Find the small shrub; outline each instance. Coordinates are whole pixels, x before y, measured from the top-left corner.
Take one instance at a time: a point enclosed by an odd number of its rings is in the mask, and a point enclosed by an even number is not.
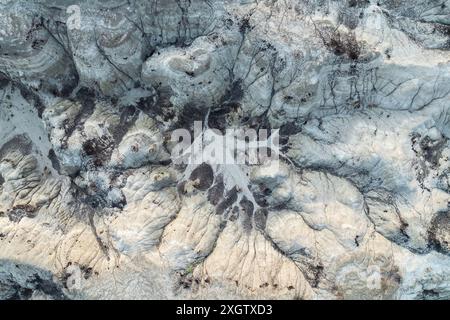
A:
[[[320,36],[325,46],[337,56],[341,56],[345,55],[352,60],[358,60],[361,54],[362,48],[361,44],[357,40],[353,33],[347,33],[341,32],[335,29],[329,28],[325,28],[319,31]]]

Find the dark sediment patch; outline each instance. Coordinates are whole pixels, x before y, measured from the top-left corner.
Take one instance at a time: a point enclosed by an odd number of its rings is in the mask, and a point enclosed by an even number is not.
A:
[[[114,145],[113,141],[110,136],[101,136],[103,137],[89,139],[83,142],[82,147],[84,152],[88,157],[92,158],[94,166],[97,167],[101,166],[110,160],[113,150]]]
[[[24,217],[30,218],[34,218],[36,216],[36,212],[37,208],[34,207],[29,205],[17,205],[12,208],[12,209],[7,211],[7,215],[10,221],[15,223],[19,223]]]
[[[236,221],[239,217],[240,216],[239,213],[240,210],[239,210],[238,206],[234,206],[229,215],[228,220],[231,221]]]
[[[137,103],[136,107],[141,111],[147,115],[153,118],[160,116],[163,121],[170,121],[175,117],[175,113],[174,108],[171,102],[170,103],[170,98],[173,94],[170,89],[163,89],[159,88],[156,97],[155,95],[151,95],[147,97],[142,97]]]
[[[258,229],[263,230],[265,230],[268,213],[267,209],[261,208],[255,211],[255,225]]]
[[[186,181],[184,181],[180,182],[177,186],[177,190],[180,195],[185,195],[186,193],[185,189]]]
[[[450,211],[445,212],[440,212],[433,218],[431,222],[431,226],[428,231],[428,239],[430,248],[438,252],[449,255],[450,253]]]
[[[225,199],[224,199],[217,205],[216,210],[216,214],[217,214],[221,215],[225,213],[225,211],[233,205],[237,200],[237,188],[235,187],[226,193]]]
[[[252,202],[250,201],[245,197],[243,197],[243,199],[239,202],[243,215],[243,219],[242,223],[243,223],[244,230],[249,231],[252,229],[252,223],[254,211],[254,206]]]
[[[45,106],[42,100],[39,95],[24,85],[18,83],[18,87],[21,94],[23,98],[35,108],[37,112],[39,118],[42,118],[43,111],[45,110]]]
[[[214,206],[218,204],[223,197],[224,189],[223,177],[224,176],[220,175],[216,178],[215,183],[208,191],[208,201]]]
[[[70,138],[77,127],[82,127],[86,121],[93,113],[95,109],[96,94],[95,90],[83,87],[76,94],[74,101],[80,102],[82,107],[80,111],[73,120],[70,125],[65,128],[65,142]]]
[[[52,164],[52,167],[58,172],[60,172],[61,167],[59,161],[55,152],[53,149],[50,149],[48,154],[48,158],[49,158]]]
[[[420,145],[422,152],[422,154],[425,160],[426,161],[431,164],[432,167],[436,167],[439,165],[439,161],[442,155],[442,153],[445,147],[446,141],[444,140],[436,142],[431,140],[429,137],[425,137],[420,141]]]
[[[193,170],[191,174],[189,179],[192,181],[197,181],[199,182],[195,184],[195,188],[202,191],[205,191],[210,188],[214,180],[214,174],[213,170],[209,164],[203,163]]]

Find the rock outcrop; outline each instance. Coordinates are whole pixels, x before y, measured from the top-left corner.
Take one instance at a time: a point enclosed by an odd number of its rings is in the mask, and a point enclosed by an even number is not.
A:
[[[450,291],[450,0],[385,1],[359,0],[246,0],[88,1],[40,0],[0,0],[0,299],[164,299],[168,298],[359,299],[449,299]],[[255,163],[218,163],[208,160],[179,164],[173,156],[177,146],[171,137],[178,130],[193,136],[193,144],[212,154],[220,134],[245,142],[242,132],[229,130],[268,129],[272,134],[264,141],[271,146],[279,131],[279,159]],[[203,122],[198,136],[195,122]],[[234,155],[227,145],[221,152]]]

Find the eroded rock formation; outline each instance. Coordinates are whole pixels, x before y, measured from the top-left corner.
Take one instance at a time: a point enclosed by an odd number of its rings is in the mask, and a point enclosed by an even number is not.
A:
[[[134,299],[157,298],[390,299],[449,299],[450,293],[450,0],[383,1],[361,0],[202,0],[128,1],[0,0],[0,299]],[[281,151],[279,164],[250,165],[202,164],[177,165],[173,163],[171,133],[180,128],[193,133],[195,120],[218,130],[250,128],[280,130]]]

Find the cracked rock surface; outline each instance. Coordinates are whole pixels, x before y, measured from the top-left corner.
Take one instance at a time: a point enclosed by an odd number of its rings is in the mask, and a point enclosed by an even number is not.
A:
[[[207,299],[216,298],[303,299],[450,299],[450,0],[377,1],[367,0],[134,0],[82,1],[74,2],[61,0],[0,0],[0,299]],[[169,139],[176,128],[194,132],[194,121],[203,121],[207,127],[219,129],[280,129],[280,162],[261,165],[175,164],[170,156],[175,144]]]

